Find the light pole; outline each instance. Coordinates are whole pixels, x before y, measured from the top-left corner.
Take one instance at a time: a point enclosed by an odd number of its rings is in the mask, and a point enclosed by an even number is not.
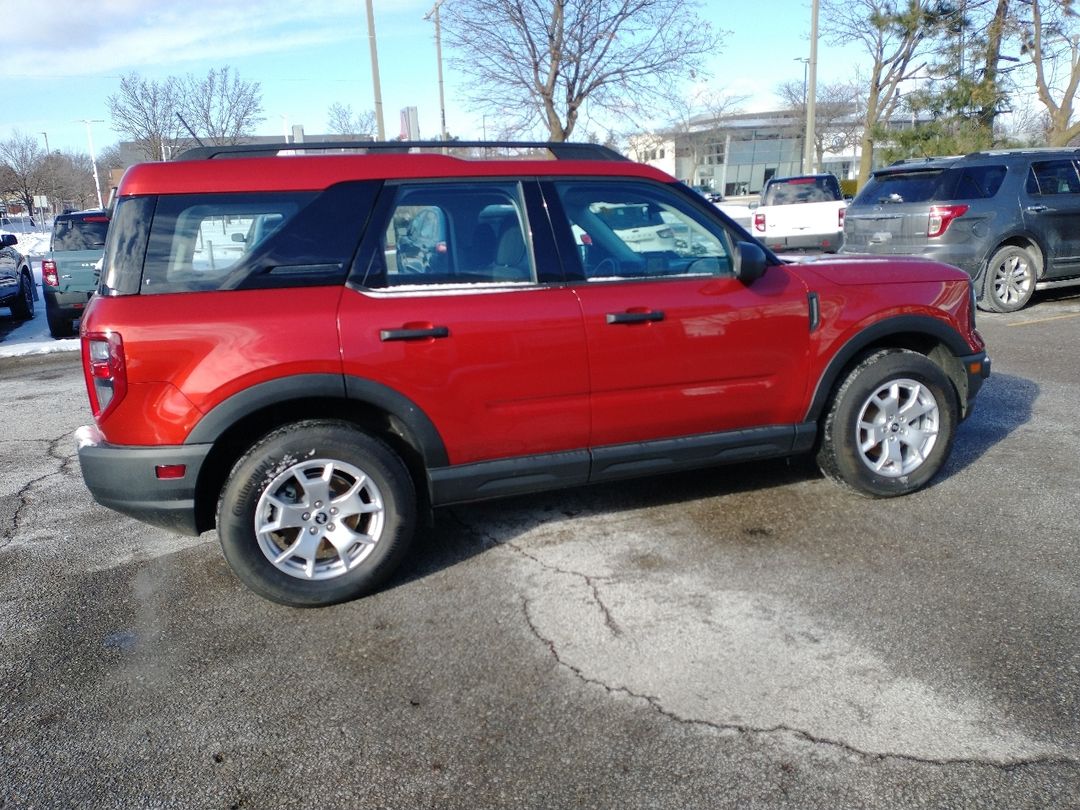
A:
[[[804,69],[804,78],[802,99],[804,108],[804,125],[805,123],[805,116],[807,108],[808,76],[809,58],[805,57],[797,57],[792,61],[798,61],[803,63]],[[805,149],[804,147],[800,170],[804,175],[807,170],[805,156]]]
[[[46,154],[50,154],[50,149],[49,145],[47,132],[43,131],[39,133],[42,134],[45,142]]]
[[[385,131],[378,62],[377,47],[372,0],[366,0],[366,11],[374,91],[374,104],[375,108],[378,140],[385,141]]]
[[[435,26],[435,38],[438,73],[438,82],[441,123],[441,138],[444,142],[449,139],[446,126],[446,115],[444,97],[444,89],[441,47],[441,31],[439,9],[444,0],[436,0],[433,7],[423,19],[428,20],[433,19]]]
[[[810,43],[810,52],[808,66],[808,86],[806,98],[806,134],[804,146],[804,171],[813,172],[815,168],[815,136],[817,49],[819,0],[812,0]]]
[[[99,208],[104,208],[100,188],[100,182],[96,162],[96,157],[94,151],[91,126],[94,123],[103,123],[103,120],[97,119],[78,119],[85,124],[87,129],[88,143],[92,167],[95,189]]]

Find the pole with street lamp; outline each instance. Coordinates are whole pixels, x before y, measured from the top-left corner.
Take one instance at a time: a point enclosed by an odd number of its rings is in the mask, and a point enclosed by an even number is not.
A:
[[[795,57],[792,61],[798,61],[803,63],[804,69],[804,78],[802,98],[804,110],[804,117],[807,109],[808,77],[809,57]],[[804,174],[807,173],[806,154],[805,145],[804,147],[800,171]]]
[[[423,19],[428,20],[433,19],[435,27],[435,40],[437,61],[441,130],[441,140],[448,140],[444,94],[443,67],[441,49],[441,30],[439,10],[444,0],[436,0],[433,7]]]
[[[104,208],[100,187],[100,183],[93,143],[91,125],[94,123],[102,123],[105,121],[98,119],[78,119],[86,125],[89,150],[96,194],[99,208]]]

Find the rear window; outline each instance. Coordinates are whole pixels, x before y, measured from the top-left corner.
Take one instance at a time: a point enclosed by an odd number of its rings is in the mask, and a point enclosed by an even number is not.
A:
[[[769,206],[841,200],[839,185],[834,177],[797,177],[771,181],[765,191],[761,205]]]
[[[103,216],[66,219],[58,218],[55,223],[52,235],[52,251],[61,251],[103,250],[109,225],[108,217]]]
[[[941,190],[948,179],[948,173],[944,169],[930,170],[887,172],[874,174],[857,196],[854,203],[867,205],[911,203],[942,199]]]
[[[598,203],[593,205],[593,211],[610,227],[614,230],[639,228],[653,226],[660,226],[665,224],[657,207],[649,205],[609,205]]]

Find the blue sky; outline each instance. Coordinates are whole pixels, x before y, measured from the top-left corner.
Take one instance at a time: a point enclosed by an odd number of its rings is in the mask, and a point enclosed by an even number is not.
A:
[[[0,0],[7,44],[0,74],[4,113],[0,120],[0,139],[9,138],[14,130],[48,139],[50,148],[88,152],[86,119],[91,119],[95,151],[121,139],[111,128],[106,99],[118,90],[120,76],[133,70],[152,80],[191,73],[201,77],[212,67],[232,66],[244,80],[261,83],[265,118],[258,134],[282,134],[287,125],[302,124],[308,133],[325,133],[328,107],[335,102],[351,105],[355,111],[374,109],[365,0],[305,0],[299,3],[258,3],[247,0],[192,0],[168,4],[138,0],[35,0]],[[796,59],[809,53],[810,0],[761,0],[756,3],[710,0],[699,7],[700,16],[730,33],[711,65],[710,88],[749,98],[745,110],[776,108],[773,89],[782,81],[803,79],[803,65]],[[384,112],[388,137],[397,134],[399,109],[417,106],[422,137],[438,136],[439,112],[433,23],[423,20],[435,0],[373,0]],[[454,136],[480,138],[483,127],[481,115],[468,109],[458,91],[463,79],[444,61],[447,128]],[[819,82],[849,78],[860,54],[838,48],[819,42]]]

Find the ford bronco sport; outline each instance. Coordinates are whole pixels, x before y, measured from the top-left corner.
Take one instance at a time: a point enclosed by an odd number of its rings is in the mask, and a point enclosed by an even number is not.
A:
[[[193,534],[216,528],[226,559],[241,580],[266,598],[293,605],[324,605],[370,592],[393,571],[433,506],[752,459],[814,453],[824,474],[867,496],[887,497],[917,491],[939,471],[990,365],[976,328],[971,280],[955,267],[917,258],[843,259],[784,264],[697,194],[656,169],[626,161],[610,150],[581,144],[452,144],[467,157],[419,152],[448,150],[447,144],[352,144],[198,148],[177,161],[133,166],[119,185],[99,289],[80,322],[84,369],[94,422],[76,434],[85,482],[98,502],[156,525]],[[675,222],[688,237],[681,249],[642,250],[611,224],[610,211],[641,205]]]

